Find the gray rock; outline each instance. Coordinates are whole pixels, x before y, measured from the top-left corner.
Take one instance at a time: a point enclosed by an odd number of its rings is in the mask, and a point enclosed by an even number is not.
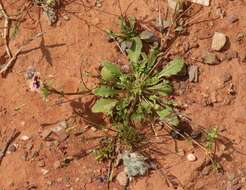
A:
[[[225,34],[217,32],[215,32],[212,39],[212,47],[211,45],[212,50],[218,51],[222,50],[225,45],[227,41],[227,38]]]
[[[194,65],[191,65],[189,68],[188,75],[189,73],[189,81],[192,82],[198,82],[198,66]]]

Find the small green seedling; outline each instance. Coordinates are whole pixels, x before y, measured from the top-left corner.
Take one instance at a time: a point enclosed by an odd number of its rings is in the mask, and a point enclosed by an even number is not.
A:
[[[130,50],[136,48],[136,41],[141,41],[141,47],[142,45],[142,41],[147,42],[153,42],[157,41],[157,39],[153,33],[149,31],[145,30],[141,32],[139,30],[137,25],[137,21],[135,17],[126,17],[120,16],[119,19],[120,32],[118,33],[116,33],[110,30],[106,32],[110,40],[116,40],[119,45],[120,49],[124,52],[126,51],[128,54],[128,50]]]
[[[94,154],[96,158],[96,160],[101,161],[106,160],[104,159],[109,159],[111,158],[114,151],[114,147],[115,145],[112,139],[105,137],[107,138],[103,138],[100,142],[100,146],[95,151],[94,149]]]
[[[213,128],[209,130],[207,134],[206,140],[207,140],[206,148],[209,150],[213,150],[212,149],[215,142],[218,137],[218,130],[217,128]]]

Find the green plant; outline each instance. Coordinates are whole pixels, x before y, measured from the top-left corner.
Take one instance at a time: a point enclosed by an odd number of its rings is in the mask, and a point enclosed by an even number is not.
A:
[[[115,145],[113,139],[111,138],[106,138],[108,137],[101,139],[99,147],[95,150],[94,151],[94,155],[95,153],[96,160],[101,161],[106,159],[110,159],[111,158],[114,151],[114,149]]]
[[[135,43],[134,48],[128,49],[128,56],[132,70],[128,73],[124,73],[119,66],[108,61],[104,61],[102,64],[101,75],[101,81],[99,85],[93,92],[99,98],[92,108],[92,112],[96,113],[100,113],[102,112],[109,116],[116,127],[119,134],[123,134],[121,136],[124,141],[132,145],[137,142],[130,140],[133,139],[137,139],[135,134],[129,139],[127,135],[127,131],[132,134],[136,133],[131,131],[136,121],[142,122],[147,121],[152,121],[155,117],[174,127],[179,127],[180,120],[173,108],[173,103],[170,99],[170,95],[174,92],[170,80],[170,78],[177,75],[183,71],[185,67],[184,59],[176,58],[164,66],[163,69],[157,69],[157,65],[159,64],[158,58],[161,55],[158,50],[158,46],[154,46],[150,49],[148,54],[142,52],[142,42],[138,37],[134,37]]]
[[[107,34],[110,40],[114,40],[118,43],[121,50],[126,52],[129,53],[128,51],[138,48],[142,47],[142,41],[147,42],[152,42],[156,41],[156,38],[152,32],[145,30],[141,32],[140,32],[138,27],[137,25],[137,21],[135,17],[126,17],[121,16],[119,19],[120,32],[118,33],[114,32],[110,30],[107,31]],[[138,53],[141,53],[141,51],[138,51]]]
[[[206,142],[206,147],[208,150],[212,150],[213,146],[215,142],[218,137],[218,129],[216,128],[212,128],[208,131],[206,139],[207,143]]]

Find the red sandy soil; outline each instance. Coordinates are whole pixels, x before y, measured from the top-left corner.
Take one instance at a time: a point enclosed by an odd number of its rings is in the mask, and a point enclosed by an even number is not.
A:
[[[103,1],[101,8],[96,8],[86,12],[80,0],[67,3],[60,11],[59,21],[53,26],[49,26],[46,18],[37,7],[32,7],[24,22],[20,26],[15,38],[10,40],[10,46],[13,51],[25,40],[39,32],[44,32],[44,39],[38,38],[26,46],[24,51],[18,58],[12,70],[7,76],[0,79],[0,147],[3,147],[14,128],[21,132],[13,144],[18,145],[16,151],[8,153],[3,159],[0,168],[0,190],[29,190],[33,184],[40,190],[81,190],[85,189],[92,190],[107,189],[107,182],[101,182],[97,176],[107,175],[108,163],[98,163],[92,155],[83,156],[89,150],[96,145],[94,138],[103,135],[98,131],[94,132],[78,117],[70,123],[76,130],[84,130],[83,134],[78,136],[72,134],[57,146],[54,142],[49,142],[42,139],[40,134],[47,128],[54,127],[54,125],[45,126],[42,124],[54,124],[71,116],[76,111],[80,110],[83,117],[90,117],[88,107],[92,98],[87,96],[61,98],[54,96],[49,97],[45,102],[40,95],[30,91],[24,76],[26,69],[30,66],[35,67],[40,74],[42,79],[47,81],[57,88],[72,92],[76,90],[80,83],[80,64],[84,70],[96,74],[101,61],[108,60],[120,63],[124,62],[123,56],[116,50],[115,45],[107,42],[105,34],[100,29],[117,29],[117,15],[121,15],[117,1]],[[166,175],[174,175],[185,190],[231,190],[246,189],[246,137],[246,88],[246,65],[243,61],[243,56],[246,52],[246,37],[239,41],[237,39],[238,32],[246,34],[246,2],[242,0],[212,0],[210,7],[202,7],[198,5],[193,5],[190,19],[193,24],[188,29],[188,35],[179,36],[172,46],[171,52],[185,58],[187,64],[199,66],[200,74],[198,83],[182,82],[178,87],[178,94],[176,98],[180,103],[187,105],[183,113],[189,117],[193,125],[205,128],[218,127],[222,136],[232,142],[225,145],[226,151],[220,156],[220,162],[224,169],[224,174],[213,171],[208,174],[203,174],[198,169],[205,157],[204,152],[185,141],[178,141],[176,145],[187,153],[192,152],[199,158],[194,162],[187,161],[186,157],[175,153],[175,142],[168,136],[153,137],[153,141],[157,142],[151,149],[151,156],[160,163],[159,169],[151,171],[148,176],[136,178],[130,183],[129,190],[163,190],[174,189],[166,183]],[[230,45],[227,49],[216,54],[221,58],[226,57],[219,65],[207,65],[195,60],[202,56],[203,52],[211,48],[211,37],[215,31],[227,34]],[[155,0],[139,0],[133,2],[126,13],[139,19],[143,18],[154,19],[158,14],[158,6]],[[6,10],[10,15],[23,5],[24,0],[3,0]],[[54,168],[54,162],[79,153],[82,153],[82,158],[71,161],[66,167]],[[193,48],[186,53],[182,51],[189,41],[199,44],[199,48]],[[115,181],[110,184],[110,189],[115,190],[125,189]],[[121,0],[121,9],[125,11],[132,0]],[[230,23],[226,17],[232,15],[238,16],[238,22]],[[0,56],[4,55],[5,49],[1,38]],[[89,87],[93,87],[96,81],[89,78],[87,82]],[[167,5],[160,0],[161,10],[165,12]],[[220,9],[227,15],[223,18],[218,18]],[[236,94],[230,95],[229,91],[232,83]],[[232,79],[228,83],[224,81],[226,76],[231,75]],[[205,106],[206,98],[212,101],[212,105]],[[229,60],[228,56],[236,53],[239,55]],[[27,135],[30,139],[24,141],[20,139]],[[47,174],[42,174],[47,169]],[[0,25],[3,26],[3,18]],[[69,20],[63,19],[68,16]]]

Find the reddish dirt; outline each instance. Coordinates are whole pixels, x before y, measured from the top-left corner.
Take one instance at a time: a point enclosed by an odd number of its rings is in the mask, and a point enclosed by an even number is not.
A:
[[[18,129],[21,133],[14,142],[17,146],[17,151],[9,153],[4,157],[0,167],[0,189],[9,190],[28,190],[33,185],[37,186],[37,189],[58,190],[66,189],[75,190],[85,189],[90,190],[107,189],[107,183],[100,181],[99,176],[107,175],[108,163],[98,163],[92,154],[84,155],[96,145],[94,138],[102,135],[99,131],[95,132],[77,117],[76,121],[68,120],[73,129],[69,138],[57,145],[53,142],[44,141],[40,135],[45,129],[54,127],[54,125],[45,126],[42,124],[54,124],[71,116],[76,109],[82,111],[81,115],[85,117],[92,117],[87,109],[93,98],[87,96],[62,98],[55,96],[48,97],[48,101],[44,101],[40,95],[29,90],[24,74],[28,66],[34,66],[41,75],[42,80],[46,80],[57,88],[66,91],[76,91],[80,83],[80,74],[79,69],[81,64],[84,71],[96,73],[101,61],[108,60],[121,63],[125,61],[120,53],[114,48],[114,44],[108,43],[104,33],[97,28],[106,29],[111,28],[117,30],[117,15],[121,15],[116,1],[104,1],[101,8],[85,12],[80,0],[69,3],[61,9],[58,23],[54,26],[49,26],[43,14],[39,14],[39,9],[34,7],[30,9],[25,21],[22,22],[15,38],[10,40],[10,46],[13,51],[25,40],[38,32],[44,32],[44,40],[36,39],[25,47],[25,51],[19,56],[11,72],[7,76],[0,79],[0,147],[4,146],[8,137],[14,128]],[[217,126],[220,130],[220,134],[232,142],[226,145],[226,151],[220,158],[225,173],[211,172],[207,175],[202,175],[198,169],[206,156],[200,148],[195,148],[185,141],[177,141],[177,147],[187,152],[194,152],[198,159],[195,163],[187,161],[185,157],[175,154],[175,142],[168,136],[152,137],[154,144],[151,150],[151,157],[157,160],[160,164],[160,169],[151,171],[148,176],[136,178],[130,184],[129,189],[136,190],[163,190],[174,189],[166,184],[166,173],[176,177],[185,190],[226,190],[246,189],[246,141],[245,137],[246,133],[246,92],[245,88],[246,80],[246,63],[242,60],[246,50],[246,37],[240,41],[236,40],[239,33],[246,35],[246,16],[245,12],[246,4],[245,0],[212,0],[210,7],[202,7],[194,4],[191,13],[192,24],[188,29],[188,35],[178,37],[172,47],[171,52],[185,57],[187,63],[199,66],[200,74],[198,83],[182,82],[176,91],[183,91],[176,97],[179,102],[187,105],[183,113],[190,118],[193,126],[208,128]],[[226,34],[230,43],[227,49],[217,54],[220,59],[225,58],[219,65],[207,65],[195,60],[200,58],[205,50],[209,50],[211,46],[211,36],[216,31]],[[152,19],[158,15],[158,6],[155,0],[139,0],[132,3],[127,13],[136,17]],[[3,2],[7,11],[11,15],[15,13],[17,9],[23,5],[24,0],[15,1],[11,0]],[[71,161],[65,168],[54,168],[54,163],[69,156],[77,155],[82,154],[82,158]],[[200,47],[189,50],[185,55],[182,50],[188,41],[198,43]],[[132,0],[121,0],[121,9],[125,11]],[[111,190],[124,189],[115,181],[109,185]],[[227,16],[234,15],[240,19],[234,23],[229,23]],[[219,10],[225,11],[226,17],[213,19],[218,17]],[[95,85],[95,80],[89,78],[87,82],[91,88]],[[1,39],[0,57],[4,55],[5,50]],[[78,136],[74,135],[74,130],[84,130],[83,134]],[[224,83],[225,75],[231,75],[232,80]],[[227,55],[236,53],[239,54],[230,60]],[[163,13],[166,8],[166,2],[161,3]],[[231,84],[236,94],[230,94]],[[31,138],[26,141],[20,140],[24,136]],[[204,105],[208,99],[213,105]],[[64,20],[64,15],[68,16],[69,20]],[[42,173],[47,170],[47,175]],[[3,26],[3,18],[0,25]]]

